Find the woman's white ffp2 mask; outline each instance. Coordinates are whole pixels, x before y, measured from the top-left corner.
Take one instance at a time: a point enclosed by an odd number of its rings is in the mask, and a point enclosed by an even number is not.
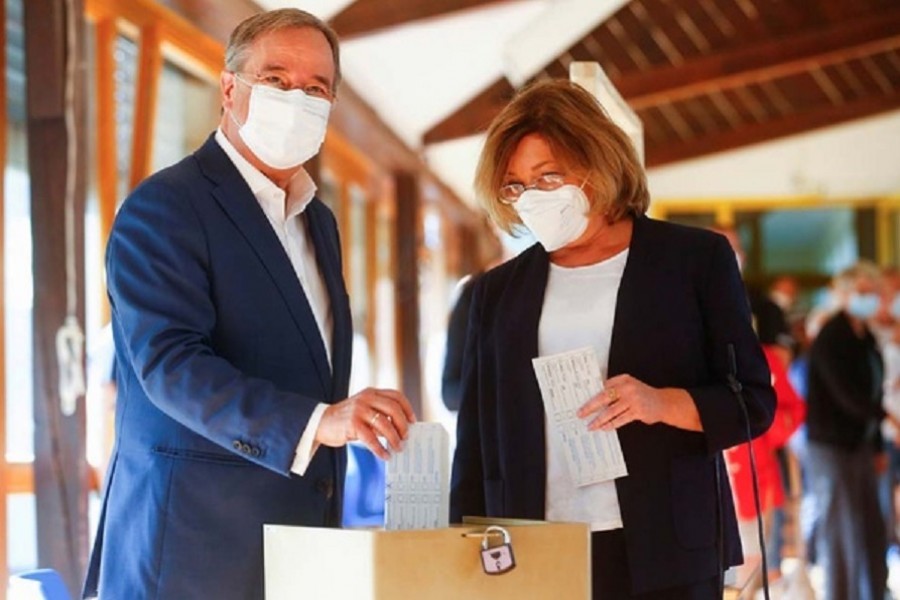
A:
[[[570,184],[551,191],[532,189],[524,191],[513,206],[523,223],[543,246],[548,253],[564,247],[578,239],[587,230],[589,203],[587,197],[580,187]]]

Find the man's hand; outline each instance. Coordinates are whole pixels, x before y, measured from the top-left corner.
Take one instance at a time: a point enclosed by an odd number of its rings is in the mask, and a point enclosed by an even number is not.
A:
[[[407,436],[409,424],[416,422],[416,417],[406,397],[400,391],[368,388],[353,396],[330,406],[325,410],[316,433],[316,442],[331,447],[340,447],[351,441],[360,440],[378,456],[386,461],[391,455],[380,443],[376,436],[383,436],[394,451],[401,451],[401,443]]]

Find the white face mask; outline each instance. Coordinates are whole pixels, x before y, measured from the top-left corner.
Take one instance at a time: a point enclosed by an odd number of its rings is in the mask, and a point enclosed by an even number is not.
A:
[[[552,191],[544,191],[536,189],[530,189],[523,192],[513,206],[524,224],[549,253],[566,246],[579,238],[586,231],[588,224],[587,213],[589,209],[589,203],[582,189],[577,186],[569,184]]]
[[[275,169],[289,169],[304,163],[318,153],[325,136],[331,103],[324,99],[311,96],[298,89],[285,91],[258,84],[252,85],[246,121],[241,126],[232,113],[232,118],[239,127],[239,135],[246,145],[263,163]]]

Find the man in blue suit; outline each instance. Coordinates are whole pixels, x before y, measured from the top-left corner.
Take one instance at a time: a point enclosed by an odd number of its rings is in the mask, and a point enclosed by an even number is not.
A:
[[[83,595],[105,599],[263,599],[263,523],[339,526],[346,441],[360,439],[382,458],[388,455],[376,437],[383,436],[396,451],[415,417],[406,398],[397,391],[369,389],[347,399],[352,329],[335,218],[315,196],[315,185],[301,165],[319,151],[340,73],[337,38],[330,28],[315,17],[293,8],[256,15],[237,26],[229,41],[221,83],[223,112],[219,128],[195,154],[145,180],[121,206],[107,248],[107,273],[118,368],[117,438],[107,477],[101,518]]]

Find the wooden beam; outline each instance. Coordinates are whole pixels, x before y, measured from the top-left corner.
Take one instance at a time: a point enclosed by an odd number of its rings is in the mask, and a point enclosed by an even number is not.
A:
[[[735,50],[701,57],[676,66],[634,71],[612,80],[620,93],[635,110],[722,90],[735,88],[805,72],[813,68],[835,64],[900,47],[900,8],[893,8],[874,15],[741,47]]]
[[[505,78],[499,78],[481,92],[431,128],[424,135],[423,140],[425,144],[433,144],[475,134],[486,130],[492,120],[511,99],[515,91],[511,83]]]
[[[647,146],[647,167],[654,167],[700,156],[737,148],[822,127],[830,126],[900,108],[900,91],[895,91],[892,95],[871,97],[837,106],[831,105],[824,105],[820,108],[804,111],[788,117],[757,124],[753,124],[716,134],[694,138],[689,141]]]
[[[87,467],[84,442],[85,430],[84,402],[78,402],[75,413],[67,417],[60,409],[59,378],[56,344],[57,332],[69,312],[67,305],[67,258],[74,260],[75,298],[79,299],[75,317],[84,323],[84,208],[86,143],[84,135],[86,90],[84,78],[75,73],[70,81],[74,88],[73,133],[67,128],[66,73],[67,57],[79,65],[84,50],[82,1],[30,0],[24,4],[29,180],[31,187],[31,221],[33,245],[34,315],[33,325],[35,438],[34,483],[37,513],[38,565],[57,569],[70,590],[79,589],[86,568],[88,544],[87,517]],[[67,15],[75,20],[74,57],[67,43]],[[73,197],[67,203],[67,172],[75,174]],[[75,164],[70,164],[67,149],[69,140],[76,143]],[[67,205],[73,217],[66,228]]]
[[[10,488],[8,477],[8,464],[5,457],[6,441],[6,362],[5,349],[6,345],[5,322],[6,313],[5,274],[4,268],[6,251],[4,234],[5,230],[5,168],[7,164],[7,94],[6,77],[0,77],[0,132],[5,132],[0,138],[0,163],[3,167],[0,171],[0,449],[4,450],[0,458],[0,591],[0,598],[6,598],[6,584],[9,580],[8,563],[7,501]],[[6,41],[6,25],[0,31],[0,65],[7,70]],[[0,7],[0,23],[6,24],[6,2],[1,2]]]
[[[135,104],[133,124],[129,190],[133,189],[151,173],[151,166],[158,91],[162,65],[160,24],[150,24],[141,28],[138,62],[138,71],[136,79]]]
[[[431,172],[418,153],[411,149],[349,85],[342,83],[338,92],[338,98],[329,121],[329,131],[334,130],[359,153],[386,172],[405,171],[418,173],[424,183],[431,184],[440,190],[448,215],[455,220],[472,224],[483,223],[479,212],[474,211]],[[329,138],[326,139],[324,152],[328,151]]]
[[[34,469],[32,463],[6,463],[8,486],[7,493],[12,494],[32,494],[35,492]]]
[[[204,34],[188,19],[152,0],[84,0],[87,19],[95,22],[107,18],[115,19],[120,29],[133,32],[149,26],[158,26],[160,39],[166,51],[166,57],[198,76],[216,79],[223,67],[224,39],[220,40]]]
[[[475,9],[510,0],[357,0],[341,11],[330,20],[330,24],[342,39],[369,34],[382,29],[401,25],[420,20],[438,17],[468,9]]]
[[[795,34],[688,61],[680,65],[650,69],[632,69],[624,75],[613,77],[613,83],[634,110],[721,90],[737,87],[807,71],[813,66],[826,66],[900,47],[900,8],[891,8],[878,14]],[[424,144],[433,144],[483,132],[513,94],[512,86],[504,79],[498,80],[426,132],[423,138]],[[602,27],[590,35],[604,31]]]
[[[227,40],[233,29],[242,21],[260,12],[260,6],[252,0],[228,0],[227,9],[223,10],[223,0],[156,0],[157,4],[162,5],[184,18],[196,29],[216,40]],[[298,3],[301,8],[303,3]]]
[[[419,326],[419,292],[418,255],[421,242],[419,182],[414,173],[396,172],[394,178],[397,211],[395,224],[397,269],[394,275],[396,285],[395,308],[401,387],[419,418],[423,418],[422,385]]]

